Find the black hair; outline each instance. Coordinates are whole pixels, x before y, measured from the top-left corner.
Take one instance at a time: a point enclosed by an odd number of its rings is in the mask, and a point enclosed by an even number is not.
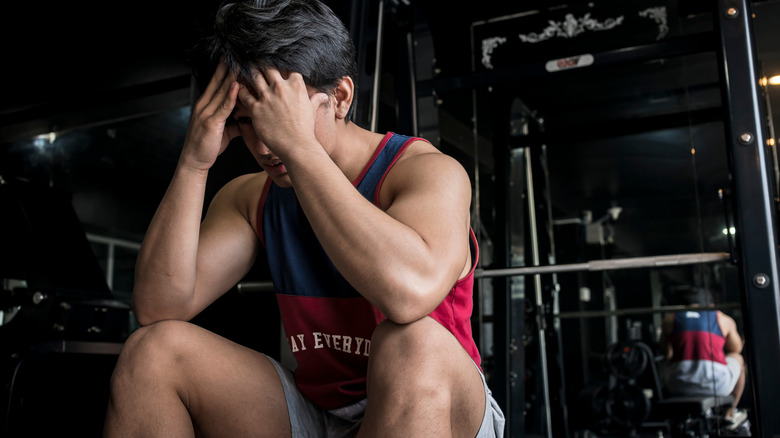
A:
[[[712,292],[708,289],[699,287],[693,287],[685,291],[684,291],[681,297],[681,300],[684,305],[688,305],[697,304],[701,306],[709,306],[714,304]]]
[[[228,67],[236,73],[240,81],[249,82],[256,71],[274,67],[283,73],[297,72],[301,74],[305,83],[321,92],[330,93],[337,87],[343,77],[351,77],[357,90],[357,72],[354,43],[350,34],[339,17],[327,6],[318,0],[255,0],[244,2],[225,3],[217,10],[212,34],[200,40],[193,50],[193,71],[199,90],[204,90],[220,59],[224,59]],[[352,105],[346,117],[349,121],[355,106],[357,93],[355,91]]]

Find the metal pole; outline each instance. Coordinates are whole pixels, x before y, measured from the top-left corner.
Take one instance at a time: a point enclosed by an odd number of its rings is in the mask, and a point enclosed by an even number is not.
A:
[[[686,310],[702,310],[702,306],[687,306],[680,305],[676,306],[662,306],[651,308],[631,308],[610,310],[598,311],[564,312],[555,315],[560,318],[584,318],[628,315],[641,314],[649,314],[671,312],[676,312]],[[741,303],[726,303],[707,307],[707,310],[717,310],[732,309],[741,307]]]
[[[106,279],[109,289],[113,290],[114,269],[115,263],[115,244],[108,244],[107,262],[106,275]]]
[[[707,253],[685,254],[658,256],[641,257],[618,259],[598,260],[581,263],[558,265],[536,266],[475,271],[475,278],[496,277],[523,275],[529,275],[581,271],[600,271],[639,268],[658,268],[701,263],[709,263],[727,261],[731,258],[728,253],[717,252],[713,253]]]
[[[106,281],[109,289],[113,290],[114,269],[115,263],[115,249],[117,246],[138,251],[140,248],[141,244],[139,243],[126,240],[86,233],[87,240],[93,243],[103,244],[107,245],[106,276]]]
[[[137,242],[110,237],[103,236],[87,233],[86,235],[87,239],[91,242],[117,246],[129,249],[140,250],[141,244]]]
[[[377,28],[375,61],[373,81],[372,100],[372,104],[370,120],[370,131],[376,131],[378,122],[378,112],[379,96],[381,72],[381,68],[383,28],[384,0],[379,0],[379,6]]]
[[[242,294],[247,293],[267,292],[271,292],[275,290],[272,282],[268,281],[258,281],[256,282],[241,282],[237,284],[237,291]]]
[[[536,313],[541,371],[542,373],[542,381],[546,422],[546,431],[548,438],[552,438],[551,410],[550,403],[546,340],[545,321],[543,313],[544,305],[542,295],[542,291],[541,276],[537,273],[534,277],[535,296],[537,309]],[[532,259],[533,266],[538,266],[540,261],[535,202],[532,164],[531,159],[531,149],[526,147],[525,154],[527,193],[531,247]]]
[[[409,79],[410,87],[412,119],[412,131],[414,136],[419,136],[417,101],[416,82],[417,82],[416,75],[416,68],[414,52],[414,42],[412,32],[407,32],[407,48],[410,78]]]
[[[720,37],[718,56],[721,87],[725,111],[726,145],[729,152],[735,192],[737,246],[746,336],[750,340],[745,347],[748,366],[747,375],[752,387],[757,417],[758,437],[780,437],[780,416],[776,415],[780,400],[778,365],[780,361],[780,279],[778,272],[778,241],[774,195],[765,145],[765,119],[762,115],[761,100],[758,89],[758,76],[756,72],[755,48],[752,33],[752,11],[748,0],[718,0],[712,15]]]

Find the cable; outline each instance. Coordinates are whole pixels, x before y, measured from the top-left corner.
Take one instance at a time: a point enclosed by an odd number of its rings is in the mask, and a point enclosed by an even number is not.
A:
[[[710,363],[711,373],[713,377],[712,383],[713,397],[716,401],[718,397],[716,383],[714,355],[713,332],[714,327],[712,327],[711,321],[710,321],[713,311],[707,311],[708,336],[710,347]],[[721,426],[720,421],[720,416],[716,416],[716,425],[719,431]],[[720,329],[717,319],[717,310],[713,312],[715,312],[715,321]]]

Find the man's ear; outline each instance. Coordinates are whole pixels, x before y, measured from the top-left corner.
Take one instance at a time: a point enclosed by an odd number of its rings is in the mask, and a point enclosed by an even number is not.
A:
[[[341,79],[335,90],[335,104],[334,111],[337,119],[345,119],[348,113],[354,97],[354,82],[350,77],[346,76]]]

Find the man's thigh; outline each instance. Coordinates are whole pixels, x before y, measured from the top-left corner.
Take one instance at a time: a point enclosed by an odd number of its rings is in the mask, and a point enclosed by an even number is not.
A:
[[[730,394],[734,389],[742,373],[743,369],[742,361],[730,355],[726,357],[727,364],[729,371],[730,376],[730,380],[727,386],[728,388],[728,394]]]

